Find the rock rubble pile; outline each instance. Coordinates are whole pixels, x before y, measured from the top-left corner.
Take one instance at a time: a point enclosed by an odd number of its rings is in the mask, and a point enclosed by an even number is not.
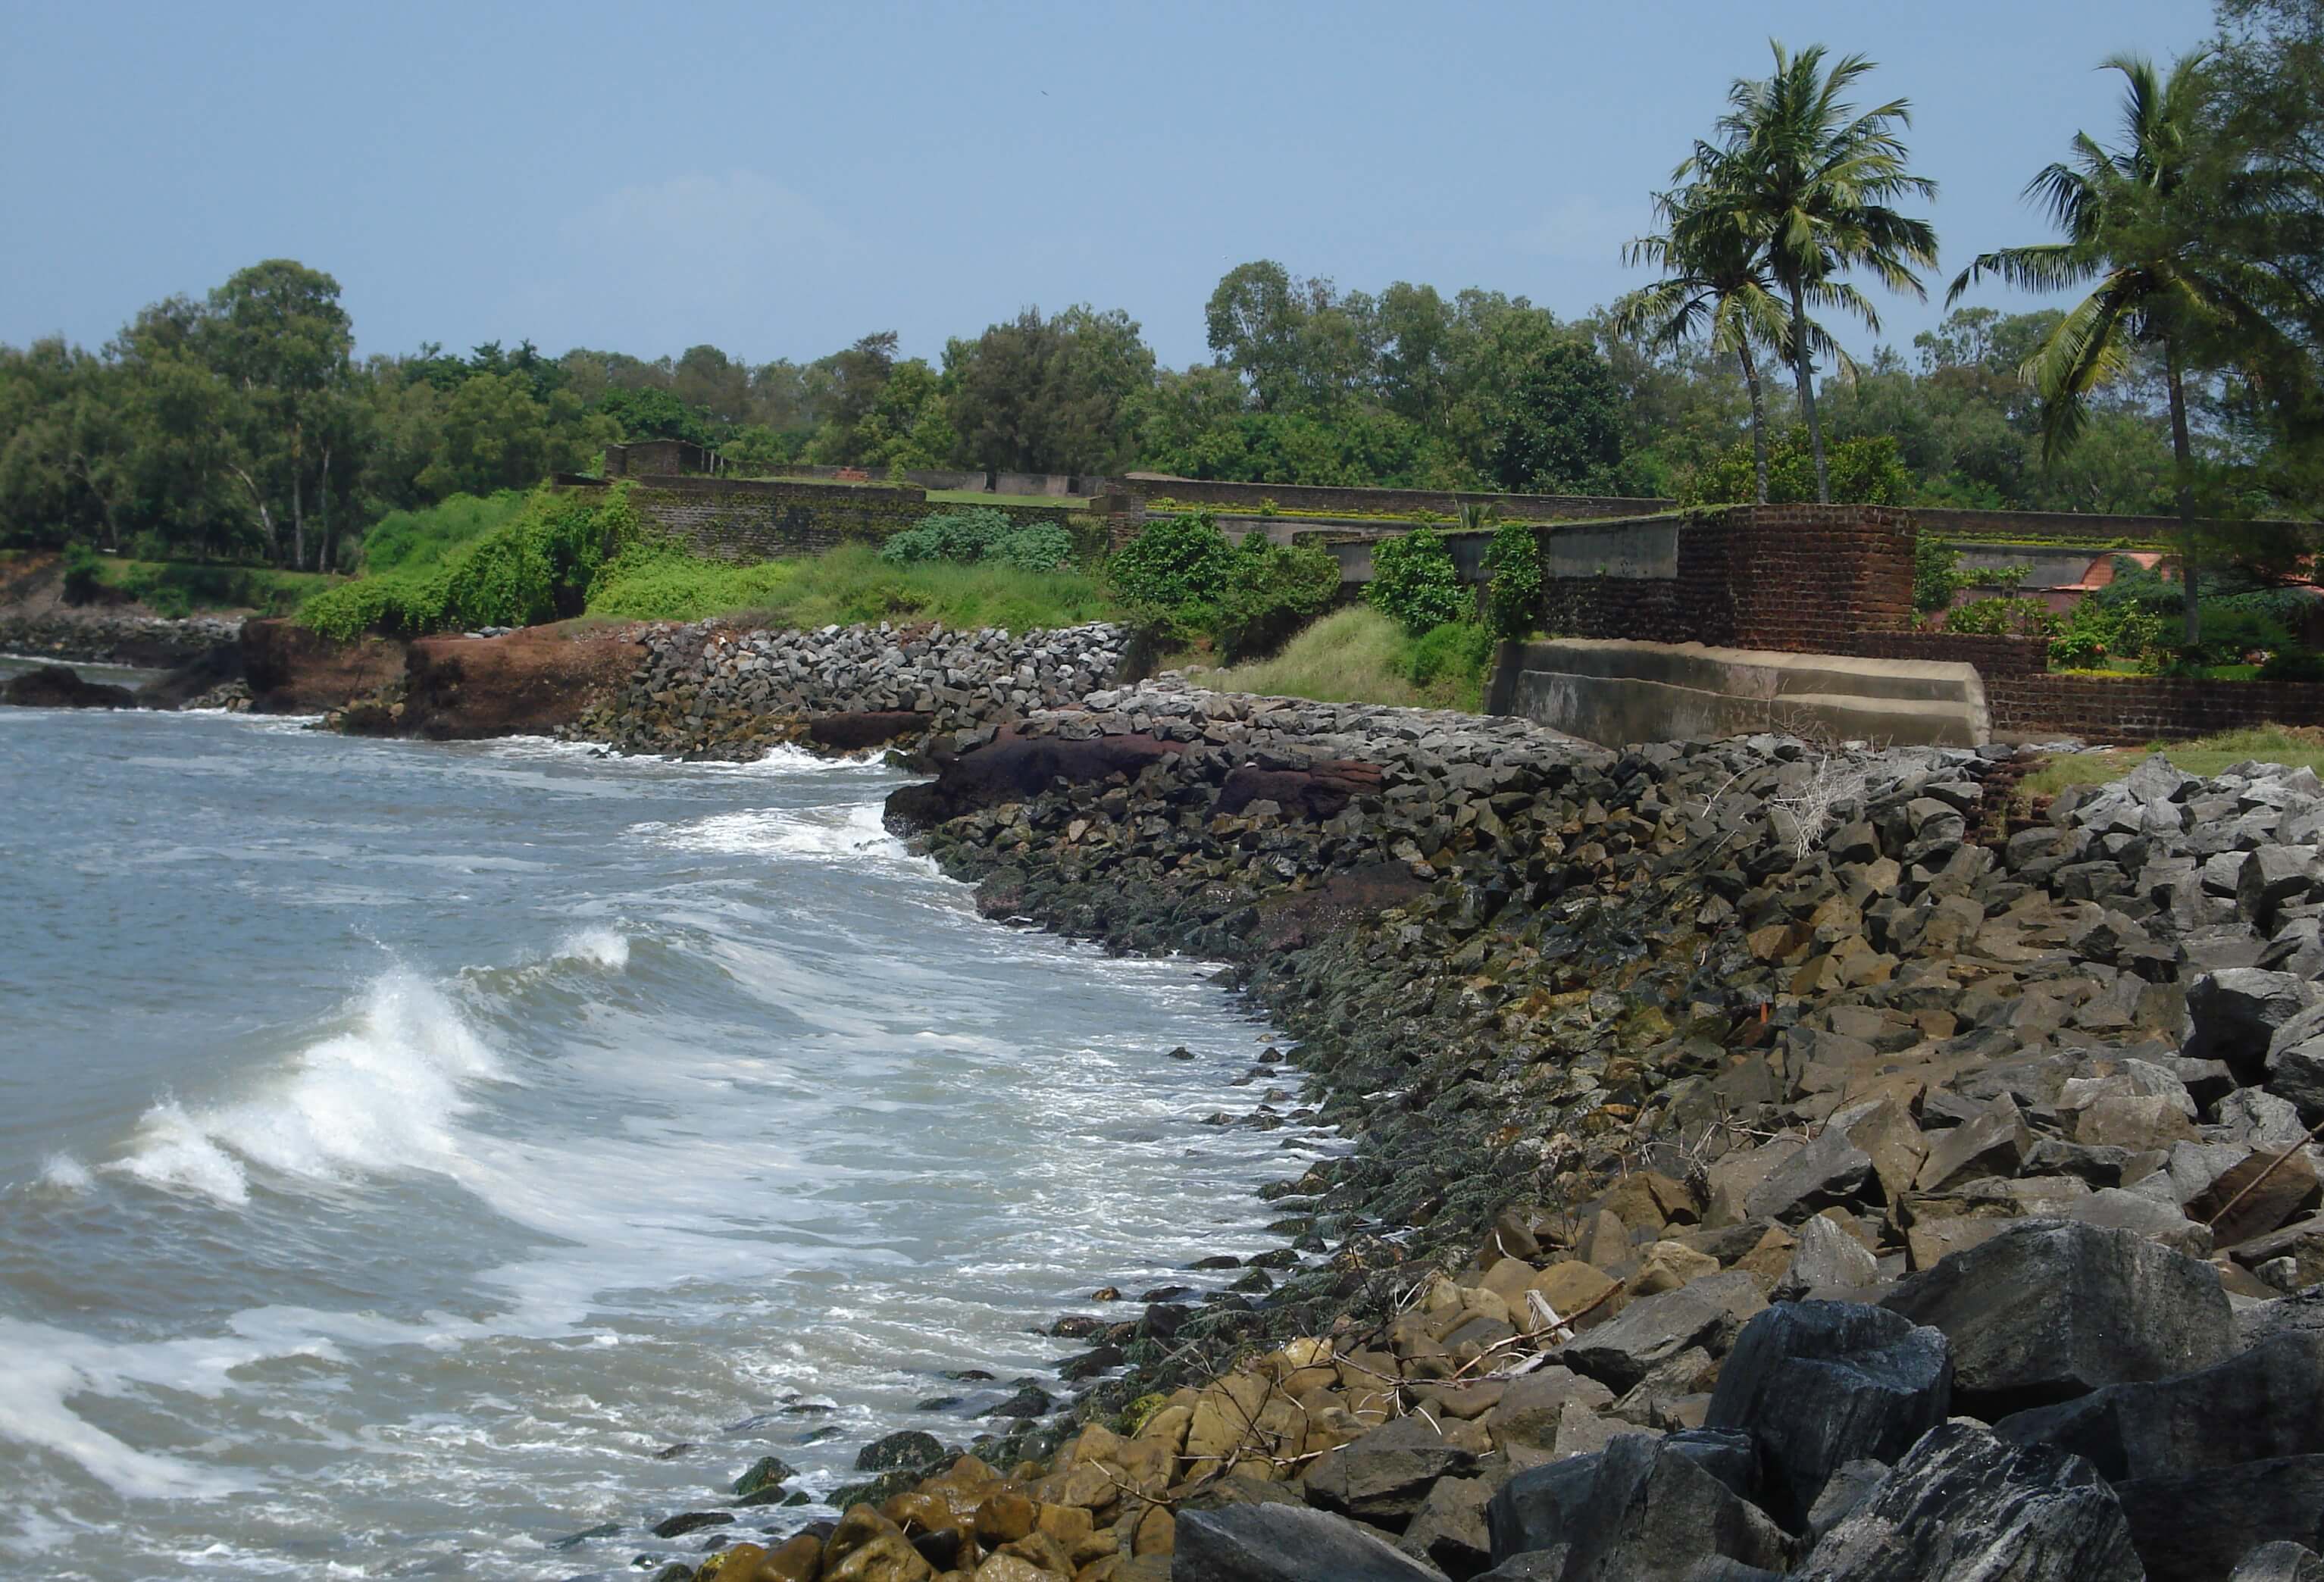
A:
[[[1105,623],[1013,635],[998,628],[958,631],[939,626],[832,626],[811,631],[738,629],[718,621],[646,630],[647,661],[623,695],[573,727],[572,734],[608,740],[622,750],[748,759],[802,734],[820,716],[849,716],[809,738],[834,748],[859,748],[935,730],[953,731],[1070,704],[1115,676],[1129,639],[1126,629]]]

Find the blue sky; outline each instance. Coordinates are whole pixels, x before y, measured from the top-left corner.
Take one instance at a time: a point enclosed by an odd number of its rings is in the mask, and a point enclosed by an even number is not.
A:
[[[365,353],[530,337],[552,354],[579,344],[653,356],[707,340],[749,360],[815,357],[881,328],[925,356],[1027,304],[1127,308],[1167,363],[1204,358],[1202,304],[1223,271],[1259,256],[1367,290],[1400,280],[1503,290],[1570,315],[1640,281],[1617,254],[1648,221],[1646,197],[1715,116],[1730,78],[1765,70],[1767,37],[1863,51],[1882,64],[1871,92],[1914,101],[1916,163],[1937,180],[1945,278],[1977,250],[2043,235],[2017,191],[2078,128],[2111,131],[2118,79],[2091,68],[2119,49],[2168,57],[2209,32],[2208,6],[2139,0],[1890,5],[1259,4],[510,5],[117,5],[10,0],[0,21],[0,341],[58,332],[96,345],[147,300],[210,288],[244,262],[287,254],[337,275]],[[1941,309],[1881,296],[1886,339],[1904,345]]]

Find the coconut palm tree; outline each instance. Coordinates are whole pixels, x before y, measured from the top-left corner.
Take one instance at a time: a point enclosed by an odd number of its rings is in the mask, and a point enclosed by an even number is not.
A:
[[[2244,268],[2210,243],[2190,181],[2200,159],[2210,86],[2200,51],[2178,60],[2165,77],[2144,56],[2116,55],[2101,64],[2125,77],[2123,142],[2112,149],[2078,133],[2070,161],[2053,162],[2032,178],[2024,194],[2045,208],[2066,239],[1979,254],[1951,284],[1949,305],[1987,273],[2021,289],[2052,292],[2096,281],[2095,290],[2064,316],[2021,368],[2040,398],[2040,429],[2045,464],[2069,450],[2088,425],[2090,394],[2125,372],[2137,345],[2158,350],[2163,363],[2181,532],[2184,642],[2191,648],[2200,637],[2192,455],[2184,386],[2190,354],[2199,340],[2232,328],[2255,346],[2279,338],[2255,304]]]
[[[1731,209],[1711,200],[1698,185],[1656,194],[1653,203],[1665,228],[1655,235],[1633,240],[1623,250],[1627,265],[1660,265],[1666,278],[1626,295],[1614,305],[1613,327],[1617,333],[1639,338],[1655,350],[1671,350],[1701,335],[1713,350],[1738,359],[1749,394],[1757,501],[1767,502],[1769,489],[1764,398],[1756,348],[1784,348],[1790,341],[1790,316],[1777,295],[1759,243],[1734,221]]]
[[[1823,294],[1877,331],[1879,319],[1871,303],[1840,277],[1859,267],[1892,289],[1926,298],[1914,267],[1934,264],[1937,239],[1928,222],[1899,213],[1894,203],[1906,197],[1933,198],[1935,182],[1912,173],[1900,130],[1910,125],[1909,102],[1901,97],[1860,113],[1842,97],[1875,66],[1860,54],[1843,57],[1825,69],[1826,50],[1814,45],[1794,55],[1771,40],[1775,69],[1767,78],[1739,78],[1732,87],[1718,143],[1701,143],[1679,170],[1678,179],[1695,179],[1764,249],[1767,273],[1788,301],[1792,325],[1784,358],[1793,368],[1814,456],[1820,500],[1830,500],[1829,474],[1813,384],[1818,340],[1807,310],[1810,297]]]

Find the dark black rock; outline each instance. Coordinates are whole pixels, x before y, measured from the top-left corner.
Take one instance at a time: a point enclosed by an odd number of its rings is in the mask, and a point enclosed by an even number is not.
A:
[[[1994,1426],[1997,1436],[2014,1444],[2048,1443],[2084,1458],[2112,1482],[2188,1473],[2254,1460],[2324,1453],[2324,1333],[2290,1331],[2272,1337],[2218,1366],[2164,1381],[2109,1386],[2070,1402],[2014,1414]]]
[[[1722,1368],[1705,1420],[1711,1428],[1748,1429],[1766,1453],[1766,1508],[1794,1531],[1804,1531],[1809,1512],[1834,1469],[1859,1457],[1892,1463],[1947,1416],[1950,1402],[1950,1367],[1944,1336],[1897,1314],[1864,1304],[1816,1301],[1775,1305],[1746,1323]]]
[[[227,683],[244,678],[244,666],[240,646],[235,643],[222,643],[138,688],[133,697],[137,707],[173,711]]]
[[[2227,1357],[2234,1345],[2233,1318],[2215,1269],[2126,1230],[2105,1229],[2072,1221],[2029,1220],[1916,1274],[1883,1300],[1882,1307],[1942,1331],[1951,1347],[1955,1401],[1960,1409],[1988,1419],[2077,1396],[2111,1384],[2155,1380],[2209,1366]]]
[[[2239,1082],[2248,1085],[2263,1080],[2265,1058],[2273,1034],[2310,1002],[2304,982],[2292,974],[2238,966],[2204,974],[2187,988],[2186,999],[2190,1033],[2181,1051],[2185,1058],[2225,1061]]]
[[[1924,1435],[1877,1488],[1817,1544],[1794,1575],[1807,1582],[1921,1582],[1947,1577],[2008,1577],[2013,1582],[2137,1582],[2143,1573],[2120,1502],[2089,1465],[2054,1449],[2008,1447],[1976,1425],[1955,1421]]]
[[[2255,1545],[2280,1541],[2311,1543],[2318,1541],[2319,1513],[2324,1513],[2324,1456],[2313,1455],[2250,1461],[2176,1476],[2124,1480],[2115,1487],[2150,1582],[2194,1582],[2227,1577]]]
[[[1398,1531],[1411,1520],[1438,1478],[1465,1474],[1474,1465],[1474,1454],[1447,1444],[1429,1419],[1416,1413],[1398,1418],[1322,1457],[1305,1472],[1303,1481],[1312,1504]]]
[[[1054,1398],[1036,1383],[1028,1380],[1019,1384],[1015,1393],[1007,1400],[986,1410],[981,1416],[1028,1419],[1040,1417],[1049,1412],[1054,1404]],[[923,1436],[932,1441],[932,1436]]]
[[[1105,1343],[1068,1360],[1058,1366],[1059,1376],[1069,1382],[1084,1381],[1121,1366],[1126,1358],[1123,1347]]]
[[[2324,1582],[2324,1559],[2299,1542],[2277,1541],[2259,1545],[2245,1556],[2227,1582]]]
[[[670,1515],[650,1529],[654,1535],[662,1538],[673,1538],[706,1528],[732,1523],[735,1518],[727,1512],[687,1512]]]
[[[1345,1518],[1298,1506],[1267,1502],[1182,1512],[1177,1520],[1170,1573],[1171,1582],[1311,1582],[1324,1577],[1335,1582],[1443,1582],[1442,1573],[1403,1554],[1379,1537]]]
[[[591,1540],[618,1535],[622,1530],[618,1522],[605,1522],[549,1541],[546,1547],[555,1550],[570,1550]]]
[[[128,688],[83,681],[72,668],[61,666],[43,666],[11,678],[0,685],[0,704],[31,707],[118,709],[135,706],[135,698]]]
[[[1737,1476],[1735,1444],[1729,1436],[1715,1436],[1690,1446],[1682,1435],[1665,1439],[1626,1433],[1603,1450],[1520,1473],[1497,1494],[1488,1506],[1488,1522],[1496,1565],[1531,1551],[1564,1552],[1559,1582],[1622,1582],[1625,1578],[1682,1577],[1702,1558],[1719,1555],[1779,1572],[1789,1563],[1791,1544],[1781,1530],[1711,1468],[1718,1467]]]

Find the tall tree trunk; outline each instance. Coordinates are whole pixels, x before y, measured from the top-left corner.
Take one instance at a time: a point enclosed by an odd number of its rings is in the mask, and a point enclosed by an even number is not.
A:
[[[332,559],[332,548],[328,510],[329,471],[331,450],[327,444],[321,453],[317,508],[318,539],[318,561],[315,569],[318,572],[327,571]]]
[[[293,538],[293,569],[305,570],[303,498],[303,449],[300,437],[294,428],[290,474]]]
[[[1738,349],[1749,397],[1756,482],[1756,501],[1766,504],[1769,499],[1768,454],[1766,433],[1763,391],[1754,356],[1748,344]]]
[[[2195,510],[2191,472],[2192,463],[2182,375],[2174,340],[2166,337],[2164,345],[2178,510],[2181,522],[2183,599],[2183,643],[2190,648],[2200,641],[2200,598]]]
[[[1803,281],[1795,279],[1789,285],[1794,317],[1793,362],[1803,413],[1810,434],[1817,483],[1818,502],[1830,503],[1830,490],[1827,464],[1814,391],[1812,357],[1809,346]]]

